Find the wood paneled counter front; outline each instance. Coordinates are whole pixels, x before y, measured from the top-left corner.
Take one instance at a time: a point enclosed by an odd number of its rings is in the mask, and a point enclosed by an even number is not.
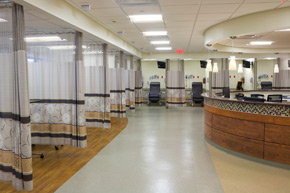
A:
[[[205,103],[204,132],[206,137],[211,141],[225,148],[238,152],[267,160],[288,164],[290,164],[290,103],[260,103],[240,101],[233,99],[228,99],[216,97],[210,97],[205,94]]]

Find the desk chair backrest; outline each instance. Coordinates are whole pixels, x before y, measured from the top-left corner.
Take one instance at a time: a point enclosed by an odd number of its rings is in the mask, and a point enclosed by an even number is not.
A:
[[[223,90],[223,94],[225,98],[230,98],[230,88],[228,87],[224,87]]]
[[[272,82],[268,81],[264,81],[262,82],[261,83],[261,89],[264,90],[272,90]]]
[[[267,101],[272,102],[282,102],[282,100],[283,96],[281,95],[268,95],[267,100]]]
[[[157,95],[157,97],[160,93],[160,82],[151,82],[150,85],[150,89],[149,96],[152,95]]]
[[[202,97],[201,95],[203,92],[203,83],[201,82],[192,82],[192,97],[194,98],[198,97],[198,98]]]
[[[260,98],[264,99],[264,95],[262,94],[251,94],[251,98]]]

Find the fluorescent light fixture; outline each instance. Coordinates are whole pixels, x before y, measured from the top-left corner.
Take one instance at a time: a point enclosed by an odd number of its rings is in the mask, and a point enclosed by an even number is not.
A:
[[[254,41],[250,42],[250,45],[270,45],[274,42],[272,41]]]
[[[161,14],[156,14],[158,15],[129,15],[129,17],[131,21],[131,22],[136,23],[142,23],[157,22],[163,22],[163,19]]]
[[[238,73],[243,73],[243,65],[241,64],[239,64],[238,71]]]
[[[285,32],[290,31],[290,28],[287,29],[275,30],[275,32]]]
[[[8,22],[8,21],[2,18],[0,18],[0,22]]]
[[[148,32],[143,32],[143,35],[146,36],[166,36],[167,35],[167,31],[146,31]]]
[[[194,59],[190,58],[185,58],[184,61],[192,61]]]
[[[274,73],[279,73],[279,69],[278,64],[275,64],[274,69]]]
[[[62,41],[66,41],[66,39],[62,39],[58,36],[44,36],[40,37],[27,37],[26,36],[25,41],[30,43],[37,42],[47,42]]]
[[[267,57],[263,59],[267,60],[276,60],[278,58],[270,57]]]
[[[67,50],[74,49],[77,47],[73,45],[59,45],[57,46],[48,46],[49,49],[54,50]],[[82,48],[86,48],[86,46],[82,46]]]
[[[158,50],[163,51],[169,50],[172,50],[172,47],[158,47],[154,49]]]
[[[144,59],[141,61],[157,61],[157,59]]]
[[[230,56],[229,69],[230,70],[232,70],[230,71],[236,70],[236,61],[235,56]]]
[[[207,60],[207,64],[206,69],[207,72],[212,72],[213,68],[212,70],[212,65],[211,60]]]
[[[218,68],[217,63],[214,63],[213,70],[214,73],[217,73],[218,72]]]
[[[86,51],[82,53],[86,55],[97,54],[103,54],[103,52],[101,51]]]
[[[151,41],[151,44],[156,45],[163,45],[170,44],[170,41]]]

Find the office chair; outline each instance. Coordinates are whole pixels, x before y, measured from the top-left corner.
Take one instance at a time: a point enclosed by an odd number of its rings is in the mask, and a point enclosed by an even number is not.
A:
[[[268,95],[267,100],[269,102],[282,102],[282,100],[283,96],[281,95]]]
[[[192,82],[192,106],[194,101],[194,103],[201,103],[203,107],[203,105],[204,97],[200,95],[203,93],[203,83],[201,82]]]
[[[272,90],[272,82],[268,81],[264,81],[262,82],[261,83],[261,89],[264,90]]]
[[[237,93],[236,95],[235,93],[235,98],[238,100],[243,100],[244,96],[244,94],[242,93]]]
[[[148,105],[151,105],[151,101],[152,103],[156,103],[159,102],[161,107],[162,104],[161,101],[160,83],[161,82],[151,82],[150,85],[150,90],[148,94]]]
[[[264,95],[262,94],[251,94],[251,98],[259,98],[264,99]]]
[[[229,87],[225,87],[224,89],[223,87],[223,94],[225,98],[230,98],[230,88]]]

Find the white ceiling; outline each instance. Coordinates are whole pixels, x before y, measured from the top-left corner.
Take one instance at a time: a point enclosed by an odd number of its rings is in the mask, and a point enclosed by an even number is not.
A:
[[[232,40],[230,39],[219,42],[219,44],[225,45],[230,47],[233,46],[243,48],[258,48],[262,49],[264,48],[279,49],[284,49],[289,48],[290,42],[290,32],[284,31],[273,31],[271,32],[266,32],[257,34],[253,34],[257,36],[257,38],[253,39],[239,39]],[[272,45],[262,46],[256,46],[250,45],[248,44],[252,41],[273,41],[273,43]]]
[[[81,4],[90,3],[92,9],[85,13],[115,33],[119,32],[123,32],[122,38],[137,48],[144,52],[155,52],[155,46],[151,45],[148,39],[142,35],[142,31],[167,30],[169,39],[174,52],[177,49],[184,49],[185,52],[203,52],[208,50],[204,46],[204,31],[208,28],[220,22],[250,13],[279,8],[286,6],[290,6],[290,1],[282,4],[280,0],[157,0],[157,5],[127,6],[121,6],[114,0],[65,0],[80,9]],[[55,29],[70,28],[61,21],[59,21],[44,13],[37,10],[33,10],[29,8],[25,8],[26,25],[28,30],[51,29]],[[127,16],[133,14],[163,14],[164,23],[138,24],[132,24]],[[139,0],[130,0],[137,2]]]

